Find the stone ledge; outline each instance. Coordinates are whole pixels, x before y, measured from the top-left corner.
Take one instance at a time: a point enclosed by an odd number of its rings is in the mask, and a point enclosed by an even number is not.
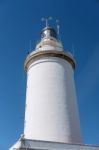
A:
[[[13,147],[8,150],[99,150],[99,145],[91,145],[77,144],[61,143],[55,142],[43,141],[33,140],[22,138],[13,146]]]
[[[45,57],[56,57],[64,59],[70,63],[75,70],[75,66],[76,64],[74,58],[72,57],[67,53],[61,51],[51,50],[47,50],[45,51],[38,51],[36,52],[35,50],[35,53],[31,53],[31,54],[27,56],[24,66],[24,67],[27,72],[28,67],[31,62],[39,59]]]

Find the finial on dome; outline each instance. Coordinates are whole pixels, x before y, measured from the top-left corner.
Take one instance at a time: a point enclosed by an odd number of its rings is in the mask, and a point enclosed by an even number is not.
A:
[[[45,20],[46,27],[49,27],[49,20],[52,20],[52,17],[47,17],[49,18],[43,18],[40,20],[44,22]]]

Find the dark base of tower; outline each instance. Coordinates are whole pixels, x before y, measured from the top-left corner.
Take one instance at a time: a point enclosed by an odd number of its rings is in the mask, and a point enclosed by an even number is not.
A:
[[[99,150],[99,144],[98,146],[96,145],[91,145],[75,144],[62,143],[54,142],[42,141],[34,140],[26,139],[24,138],[20,138],[17,143],[8,150]]]

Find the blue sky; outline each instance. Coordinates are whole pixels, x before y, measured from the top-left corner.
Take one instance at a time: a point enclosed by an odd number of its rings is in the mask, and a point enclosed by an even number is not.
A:
[[[75,79],[78,99],[78,103],[80,116],[82,135],[84,143],[89,144],[99,144],[99,1],[97,0],[34,0],[0,0],[0,63],[0,150],[7,150],[20,136],[23,131],[24,118],[25,98],[26,76],[23,68],[24,62],[28,52],[30,40],[32,41],[32,48],[34,49],[37,42],[40,38],[40,33],[45,24],[40,21],[42,17],[52,16],[54,21],[51,22],[51,25],[55,26],[55,20],[58,19],[60,20],[60,33],[61,39],[64,45],[64,49],[72,51],[72,46],[75,51],[75,57],[77,62],[77,66],[75,72]]]

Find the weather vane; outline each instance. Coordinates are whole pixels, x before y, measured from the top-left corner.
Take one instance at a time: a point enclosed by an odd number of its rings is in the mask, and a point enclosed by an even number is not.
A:
[[[52,20],[52,17],[47,17],[49,18],[42,18],[41,21],[45,21],[46,27],[50,26],[49,25],[49,20]]]

